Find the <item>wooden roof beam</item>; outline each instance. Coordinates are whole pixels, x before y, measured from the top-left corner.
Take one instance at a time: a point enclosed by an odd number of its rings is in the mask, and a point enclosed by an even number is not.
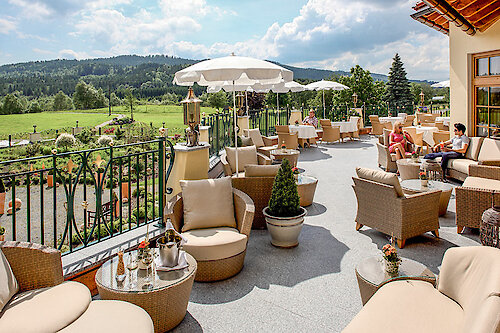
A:
[[[470,35],[474,35],[476,31],[474,27],[461,15],[449,4],[444,0],[423,0],[429,7],[433,8],[440,13],[446,18],[450,21],[454,22],[456,26],[462,29],[466,33]]]

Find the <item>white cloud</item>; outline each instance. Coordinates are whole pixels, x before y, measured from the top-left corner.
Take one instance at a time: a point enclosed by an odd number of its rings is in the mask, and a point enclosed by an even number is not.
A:
[[[48,55],[53,55],[54,53],[54,52],[47,50],[37,48],[33,48],[32,51],[36,53]]]
[[[45,3],[40,1],[18,0],[9,0],[9,4],[15,5],[21,8],[23,17],[30,18],[35,18],[40,19],[50,17],[53,13],[52,9]]]
[[[85,52],[79,52],[69,49],[63,49],[58,52],[58,58],[61,59],[75,59],[77,60],[90,58],[90,56]]]
[[[0,34],[4,34],[7,35],[11,32],[12,32],[16,31],[17,25],[17,24],[14,20],[8,19],[0,18]]]

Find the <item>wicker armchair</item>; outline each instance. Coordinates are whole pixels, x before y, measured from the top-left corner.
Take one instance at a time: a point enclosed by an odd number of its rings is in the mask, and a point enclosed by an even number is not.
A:
[[[440,130],[436,132],[431,133],[433,134],[433,139],[435,143],[436,144],[441,142],[445,142],[449,140],[450,140],[450,133],[447,131],[442,131]]]
[[[354,184],[353,188],[356,195],[358,206],[356,220],[356,231],[365,226],[373,228],[385,234],[395,237],[399,248],[403,248],[407,239],[420,235],[429,231],[438,237],[439,222],[438,218],[440,191],[431,191],[413,195],[403,196],[398,195],[395,186],[385,184],[361,178],[353,177]]]
[[[492,206],[492,195],[495,205],[500,205],[500,193],[498,193],[500,189],[500,167],[491,165],[473,165],[469,165],[469,175],[465,180],[462,187],[456,187],[456,216],[457,232],[462,233],[465,227],[479,228],[483,212]],[[493,194],[495,190],[497,194]]]
[[[320,123],[323,130],[323,134],[320,141],[329,143],[332,142],[339,141],[341,140],[340,127],[331,125],[331,121],[328,119],[320,119]]]
[[[236,171],[234,174],[230,164],[227,159],[227,155],[225,153],[221,155],[220,160],[222,164],[225,176],[232,176],[236,174]],[[269,165],[272,163],[271,159],[267,156],[261,153],[257,152],[257,159],[258,165]]]
[[[386,122],[380,122],[379,117],[376,115],[370,115],[369,118],[372,125],[372,127],[371,134],[376,135],[382,135],[383,133],[384,123]]]
[[[241,252],[223,259],[213,260],[200,260],[193,255],[197,261],[197,269],[195,281],[217,281],[229,278],[239,273],[243,267],[246,250],[245,246],[245,250]],[[237,189],[233,188],[233,197],[236,221],[238,231],[246,236],[248,241],[255,212],[255,207],[252,200],[248,195]],[[166,211],[166,215],[170,220],[175,229],[180,232],[182,229],[184,217],[182,193],[177,195],[169,201]]]
[[[298,149],[298,143],[299,145],[298,137],[298,133],[292,133],[278,132],[278,147],[281,147],[282,143],[283,144],[289,149]]]
[[[245,136],[251,138],[253,144],[257,147],[257,151],[265,156],[270,157],[270,151],[276,148],[278,143],[278,135],[270,136],[265,136],[261,135],[260,130],[257,128],[253,129],[244,129],[243,132]]]

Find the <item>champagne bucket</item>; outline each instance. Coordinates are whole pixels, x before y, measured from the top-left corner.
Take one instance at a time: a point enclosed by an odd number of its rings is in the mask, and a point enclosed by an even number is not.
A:
[[[180,247],[180,243],[173,242],[169,242],[163,244],[158,242],[159,246],[160,259],[162,266],[167,267],[174,267],[178,265]]]

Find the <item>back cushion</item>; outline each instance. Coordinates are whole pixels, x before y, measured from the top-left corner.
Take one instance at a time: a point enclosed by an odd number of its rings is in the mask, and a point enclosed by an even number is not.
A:
[[[331,120],[329,119],[320,119],[320,123],[322,127],[326,127],[324,126],[328,127],[330,126],[331,128]]]
[[[257,128],[255,129],[251,129],[247,130],[248,134],[247,134],[251,139],[253,143],[256,147],[260,147],[264,146],[264,143],[259,129]]]
[[[0,311],[19,290],[19,286],[15,277],[12,271],[9,263],[6,258],[1,249],[0,250]]]
[[[218,227],[224,227],[224,226],[236,228],[236,222],[234,216],[234,209],[231,177],[225,177],[218,179],[190,180],[180,180],[180,184],[182,191],[184,215],[184,224],[182,228],[182,232],[194,229],[198,229]]]
[[[471,246],[469,247],[456,247],[447,250],[443,259],[437,287],[439,291],[459,304],[464,310],[464,332],[498,332],[500,321],[500,249],[486,246]]]
[[[227,160],[230,166],[233,173],[238,172],[243,172],[245,165],[252,164],[258,165],[258,163],[256,146],[252,146],[245,147],[238,147],[238,167],[236,167],[236,148],[230,147],[225,148]]]
[[[248,165],[244,167],[245,173],[245,177],[275,177],[280,167],[280,165]]]
[[[471,136],[469,145],[467,150],[465,156],[467,159],[471,159],[477,161],[478,155],[482,144],[484,139],[483,137],[472,137]]]
[[[384,144],[387,148],[389,145],[389,136],[392,131],[388,129],[384,128],[383,131],[384,140]]]
[[[396,174],[383,171],[357,167],[356,170],[357,175],[359,178],[369,180],[380,183],[394,186],[396,192],[399,198],[404,196],[404,194],[398,178]]]
[[[242,146],[244,147],[248,146],[252,146],[254,144],[251,138],[249,137],[241,136],[240,139],[241,137]]]
[[[489,138],[485,138],[481,146],[477,160],[482,162],[483,161],[496,161],[500,160],[500,140],[497,140]]]

